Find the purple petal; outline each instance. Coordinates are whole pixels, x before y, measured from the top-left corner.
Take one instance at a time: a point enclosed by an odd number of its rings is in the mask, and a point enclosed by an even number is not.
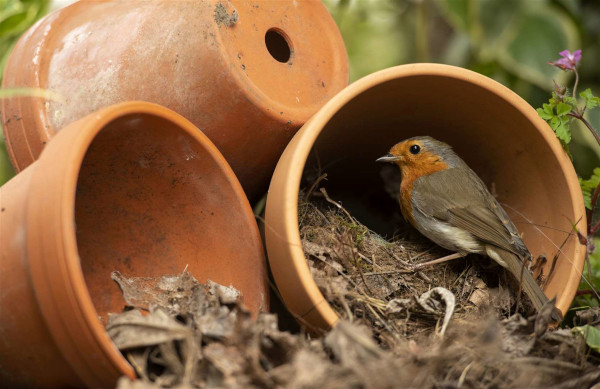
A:
[[[576,64],[581,60],[582,54],[581,56],[582,50],[577,50],[573,52],[572,56],[575,63]]]
[[[562,70],[572,70],[573,68],[573,66],[569,60],[564,58],[562,58],[554,62],[547,62],[548,64],[556,67]]]
[[[569,50],[564,50],[560,52],[559,51],[559,55],[565,58],[567,58],[571,56],[571,54]]]

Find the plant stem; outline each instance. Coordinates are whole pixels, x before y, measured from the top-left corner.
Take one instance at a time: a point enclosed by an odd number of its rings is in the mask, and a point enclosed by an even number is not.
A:
[[[598,198],[600,194],[600,183],[595,189],[592,195],[591,200],[591,209],[587,213],[587,236],[588,242],[591,242],[590,237],[594,235],[600,227],[600,221],[598,222],[592,227],[593,217],[594,211]],[[600,136],[597,132],[588,121],[584,118],[583,114],[584,110],[579,111],[577,109],[575,113],[572,112],[566,115],[568,115],[581,121],[585,125],[595,138],[596,142],[600,145]],[[587,251],[588,248],[586,246],[586,261],[588,265],[588,271],[591,280],[591,268]],[[575,68],[576,81],[573,90],[573,96],[574,98],[578,81],[578,74]]]
[[[600,221],[595,224],[597,225],[595,225],[588,230],[588,231],[590,235],[594,235],[600,227]],[[591,211],[593,214],[593,209]],[[591,225],[591,222],[590,223]]]
[[[573,98],[577,99],[576,95],[576,92],[579,80],[579,77],[578,72],[576,67],[573,67],[573,70],[575,74],[575,81],[573,89]]]
[[[571,113],[566,114],[581,121],[590,131],[594,137],[600,147],[600,136],[588,121],[580,114],[571,112]]]
[[[429,21],[428,12],[428,4],[424,1],[420,1],[417,5],[417,16],[415,24],[415,34],[417,53],[417,58],[419,62],[429,62],[429,30],[428,19]]]
[[[598,223],[593,227],[592,226],[593,212],[595,208],[598,197],[600,193],[600,183],[595,189],[591,198],[591,208],[587,213],[587,224],[588,222],[587,230],[589,235],[594,235],[597,230],[600,226],[600,222]]]

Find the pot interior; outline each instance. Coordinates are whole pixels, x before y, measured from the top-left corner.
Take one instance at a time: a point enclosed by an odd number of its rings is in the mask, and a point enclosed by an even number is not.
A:
[[[544,272],[548,275],[553,259],[557,256],[555,268],[545,289],[550,296],[559,295],[558,305],[565,309],[570,303],[582,270],[582,252],[569,222],[581,221],[584,210],[577,207],[568,180],[568,173],[575,177],[571,166],[561,165],[567,158],[557,158],[547,140],[539,131],[547,131],[554,136],[540,120],[536,122],[527,117],[526,110],[534,112],[524,101],[506,91],[501,95],[478,82],[437,74],[425,74],[400,77],[374,85],[349,100],[323,126],[305,167],[304,176],[314,178],[319,173],[328,173],[324,185],[332,199],[340,201],[357,219],[373,230],[389,237],[403,224],[398,203],[385,191],[382,175],[400,174],[395,166],[374,162],[377,158],[384,155],[396,143],[412,136],[427,135],[450,144],[454,149],[485,182],[502,204],[521,233],[526,244],[534,256],[545,254],[548,260]],[[568,290],[568,294],[562,297],[563,290]]]
[[[124,302],[120,289],[111,279],[111,272],[118,270],[127,277],[150,277],[179,274],[186,268],[202,283],[209,279],[222,284],[232,285],[242,291],[245,304],[255,313],[265,305],[265,267],[262,248],[256,225],[240,187],[234,188],[235,178],[204,144],[171,121],[148,114],[133,114],[116,119],[101,130],[89,146],[80,169],[76,192],[76,235],[82,270],[92,299],[99,316],[104,320],[108,312],[122,312]]]

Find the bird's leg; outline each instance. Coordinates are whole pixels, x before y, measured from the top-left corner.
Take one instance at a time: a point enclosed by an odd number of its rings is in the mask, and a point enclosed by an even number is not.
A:
[[[466,253],[460,253],[456,252],[458,253],[451,254],[437,259],[422,263],[414,265],[412,268],[413,271],[419,270],[425,267],[432,265],[441,263],[466,256]]]

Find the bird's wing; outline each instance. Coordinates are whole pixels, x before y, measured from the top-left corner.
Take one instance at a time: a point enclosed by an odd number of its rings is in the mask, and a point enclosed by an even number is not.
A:
[[[520,237],[516,228],[496,199],[490,194],[485,185],[471,169],[466,166],[460,169],[453,168],[437,172],[419,179],[415,181],[412,194],[412,206],[425,215],[445,222],[465,230],[484,242],[498,247],[523,257],[528,257],[530,254]]]

